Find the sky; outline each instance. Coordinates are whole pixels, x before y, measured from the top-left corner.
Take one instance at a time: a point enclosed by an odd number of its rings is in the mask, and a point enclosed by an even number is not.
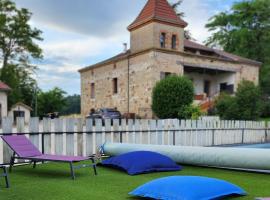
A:
[[[111,57],[123,51],[123,43],[129,43],[129,34],[127,27],[137,16],[147,1],[148,0],[51,0],[15,0],[17,6],[29,9],[33,14],[30,23],[33,26],[43,31],[42,36],[45,40],[38,42],[44,53],[44,59],[37,63],[39,69],[36,76],[39,86],[42,90],[47,91],[55,87],[59,87],[65,91],[70,95],[76,94],[80,94],[80,75],[77,71],[82,68]],[[201,43],[206,40],[210,34],[204,27],[210,17],[222,11],[229,10],[232,4],[235,0],[185,0],[179,9],[185,13],[184,20],[189,23],[187,28],[195,39]],[[177,0],[169,0],[169,2],[174,2]]]

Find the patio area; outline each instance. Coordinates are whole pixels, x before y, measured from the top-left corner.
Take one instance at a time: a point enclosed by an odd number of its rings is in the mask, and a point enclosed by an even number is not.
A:
[[[27,165],[14,168],[13,172],[10,174],[11,189],[4,189],[4,180],[0,179],[0,200],[25,200],[38,199],[42,200],[53,199],[61,200],[82,199],[82,200],[89,199],[119,200],[126,199],[136,199],[129,196],[128,193],[140,185],[156,178],[175,175],[186,175],[205,176],[222,179],[226,180],[238,185],[248,192],[248,196],[234,199],[253,199],[256,197],[263,197],[270,196],[269,188],[270,188],[270,174],[263,174],[247,172],[198,167],[188,166],[184,166],[183,170],[179,172],[174,172],[154,173],[136,176],[129,176],[123,172],[98,166],[98,176],[94,176],[92,169],[84,168],[76,171],[76,180],[74,181],[70,180],[69,167],[67,164],[51,163],[41,165],[37,165],[37,169],[32,169],[32,166]]]

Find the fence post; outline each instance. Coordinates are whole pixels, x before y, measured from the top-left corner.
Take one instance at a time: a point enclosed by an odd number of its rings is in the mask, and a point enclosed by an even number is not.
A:
[[[242,128],[242,144],[244,144],[244,140],[245,128]]]
[[[212,132],[212,146],[216,145],[215,144],[215,129],[213,127]]]

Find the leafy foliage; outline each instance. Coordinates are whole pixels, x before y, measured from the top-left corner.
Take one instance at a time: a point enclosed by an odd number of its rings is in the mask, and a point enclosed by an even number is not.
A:
[[[262,109],[261,94],[260,88],[257,86],[255,86],[253,82],[243,80],[239,85],[235,96],[235,97],[231,96],[227,94],[223,94],[217,99],[215,107],[216,107],[217,111],[217,112],[221,118],[230,120],[234,119],[235,120],[239,119],[240,120],[256,120],[260,117]]]
[[[41,116],[48,113],[59,112],[63,109],[66,104],[66,99],[64,95],[66,94],[66,92],[57,87],[47,92],[42,92],[41,90],[38,94],[38,115]]]
[[[179,12],[178,8],[180,7],[183,2],[183,0],[179,0],[176,2],[171,4],[171,6],[175,11],[178,17],[182,18],[185,17],[185,13],[183,12]],[[185,39],[191,40],[192,39],[193,39],[190,31],[188,30],[184,30],[184,35]]]
[[[168,118],[178,118],[178,114],[181,109],[185,106],[186,106],[190,105],[193,101],[194,95],[194,90],[192,82],[187,78],[186,77],[176,76],[170,76],[166,78],[157,83],[153,90],[152,99],[152,109],[153,111],[157,116],[158,117],[163,119]]]
[[[35,95],[37,89],[37,85],[36,81],[30,76],[32,75],[31,68],[30,69],[26,66],[27,67],[21,67],[17,65],[8,65],[7,67],[0,69],[2,77],[1,80],[9,85],[12,89],[9,93],[8,104],[9,108],[13,105],[18,102],[22,102],[31,107],[35,106],[34,105],[34,101]]]
[[[67,115],[74,114],[79,114],[81,112],[80,99],[80,95],[73,95],[71,96],[67,96],[65,99],[66,104],[65,105],[61,112],[61,114]]]
[[[194,105],[190,104],[190,105],[183,106],[178,113],[178,118],[183,119],[187,119],[198,120],[201,115],[202,117],[203,113],[200,108],[199,106]]]
[[[269,80],[270,72],[270,1],[268,0],[246,0],[244,1],[236,2],[232,7],[230,12],[222,12],[212,17],[209,22],[206,26],[209,31],[213,31],[213,35],[207,39],[206,44],[212,46],[218,46],[231,53],[262,62],[261,74],[260,81],[262,89],[264,93],[270,95],[270,78]]]
[[[222,93],[217,99],[215,103],[215,108],[217,112],[217,114],[221,117],[219,118],[230,120],[235,120],[239,118],[238,107],[237,102],[236,104],[235,98],[230,95],[226,93]]]
[[[261,113],[261,92],[258,86],[255,86],[253,82],[247,81],[242,81],[239,85],[237,90],[235,98],[238,106],[239,106],[238,110],[241,115],[240,117],[244,119],[250,120],[259,118]]]
[[[3,64],[0,70],[0,79],[7,84],[13,89],[9,94],[9,108],[13,104],[21,101],[29,106],[33,106],[33,97],[37,88],[37,83],[32,77],[36,67],[29,64],[31,58],[37,59],[42,58],[42,51],[36,43],[36,41],[42,40],[41,35],[41,31],[35,28],[32,28],[29,23],[31,17],[31,13],[26,9],[18,9],[12,1],[8,0],[1,0],[0,3],[0,59]]]

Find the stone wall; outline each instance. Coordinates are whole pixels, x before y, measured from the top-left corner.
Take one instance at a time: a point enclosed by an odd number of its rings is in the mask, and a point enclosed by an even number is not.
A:
[[[106,65],[81,73],[81,103],[82,115],[84,116],[88,115],[91,109],[97,109],[106,107],[111,108],[117,107],[121,112],[127,112],[127,81],[128,61],[124,60],[119,62]],[[112,85],[113,78],[118,78],[118,93],[113,95],[113,83]],[[91,98],[91,83],[95,83],[95,98]]]
[[[165,45],[166,43],[166,49],[171,49],[172,35],[176,35],[177,40],[176,41],[176,51],[183,51],[184,47],[183,40],[184,42],[184,29],[179,27],[157,23],[150,23],[138,29],[132,30],[130,34],[131,48],[131,52],[134,53],[147,49],[155,47],[156,48],[160,48],[160,37],[161,33],[166,33],[166,40]]]

